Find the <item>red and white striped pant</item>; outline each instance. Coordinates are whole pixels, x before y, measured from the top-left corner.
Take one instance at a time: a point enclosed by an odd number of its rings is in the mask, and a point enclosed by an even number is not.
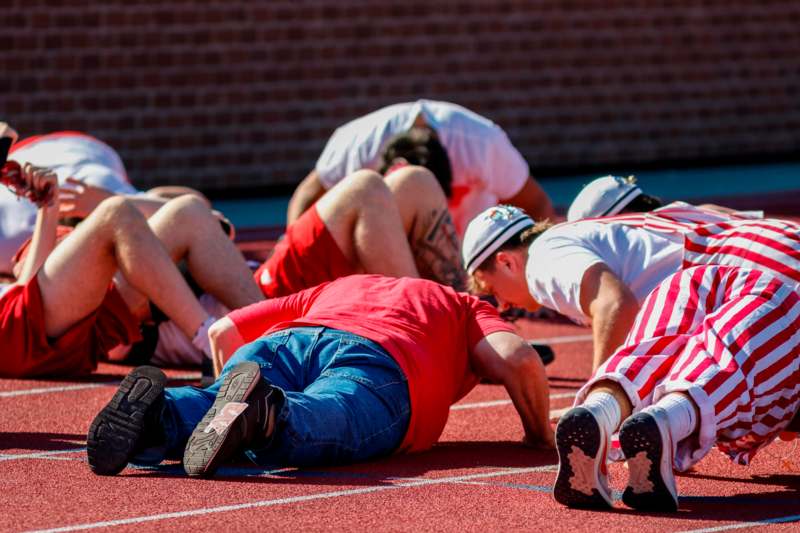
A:
[[[678,445],[674,467],[683,471],[705,456],[714,444],[739,464],[747,464],[758,449],[773,440],[792,418],[800,405],[800,297],[793,287],[765,271],[732,266],[709,265],[689,268],[667,278],[647,297],[625,342],[596,372],[590,381],[579,391],[576,404],[582,403],[593,384],[607,379],[618,383],[630,398],[635,413],[671,392],[686,392],[701,410],[699,439],[686,439]]]

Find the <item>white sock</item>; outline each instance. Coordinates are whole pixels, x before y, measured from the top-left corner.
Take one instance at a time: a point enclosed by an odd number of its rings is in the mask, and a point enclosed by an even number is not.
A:
[[[698,423],[696,409],[692,401],[685,395],[678,393],[670,393],[665,396],[656,403],[655,406],[662,409],[666,412],[670,433],[673,443],[677,443],[691,435],[697,427]]]
[[[205,356],[209,358],[211,357],[211,351],[210,342],[208,334],[208,331],[211,326],[218,319],[210,315],[199,327],[192,338],[192,344],[197,348],[202,351]]]
[[[619,403],[611,393],[605,392],[592,392],[581,406],[587,409],[593,414],[609,436],[616,432],[621,422],[621,409]]]

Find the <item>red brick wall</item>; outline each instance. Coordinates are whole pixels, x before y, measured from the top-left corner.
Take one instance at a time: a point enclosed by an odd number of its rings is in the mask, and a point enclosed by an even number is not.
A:
[[[640,164],[658,161],[792,154],[800,145],[800,3],[796,0],[603,0],[407,1],[397,3],[348,0],[170,0],[4,0],[0,14],[4,51],[0,59],[5,85],[0,95],[0,114],[26,135],[61,129],[86,130],[118,148],[134,181],[142,187],[174,181],[211,189],[296,183],[313,164],[328,135],[338,124],[386,104],[424,97],[460,102],[501,124],[535,169]]]

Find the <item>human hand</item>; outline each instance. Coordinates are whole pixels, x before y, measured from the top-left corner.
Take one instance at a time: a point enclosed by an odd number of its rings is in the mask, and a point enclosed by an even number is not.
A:
[[[15,194],[26,198],[37,205],[50,207],[56,205],[54,201],[58,190],[58,180],[56,174],[49,169],[35,166],[29,163],[21,166],[15,161],[7,161],[0,172],[0,182],[8,187]]]
[[[533,435],[526,433],[522,440],[522,444],[528,448],[540,450],[551,450],[555,449],[555,435],[551,428],[548,426],[545,435]]]
[[[72,177],[66,179],[65,187],[59,191],[59,212],[61,217],[66,218],[85,218],[104,200],[114,195],[113,193],[103,188],[90,185]]]

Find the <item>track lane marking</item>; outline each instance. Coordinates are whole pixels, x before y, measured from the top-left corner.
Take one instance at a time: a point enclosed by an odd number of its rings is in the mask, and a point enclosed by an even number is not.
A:
[[[581,334],[579,335],[569,335],[554,337],[548,337],[536,339],[526,339],[526,342],[538,344],[563,344],[589,341],[593,341],[593,336],[590,334]]]
[[[682,531],[681,533],[709,533],[738,529],[748,528],[761,525],[769,525],[796,522],[800,520],[800,515],[789,515],[785,516],[759,520],[755,520],[713,527]]]
[[[80,383],[76,384],[51,387],[44,387],[29,389],[6,391],[0,391],[0,398],[12,397],[72,391],[106,387],[111,386],[119,386],[121,379],[119,380],[97,383]],[[199,379],[199,373],[191,373],[174,376],[167,376],[168,380],[183,381],[195,380]]]
[[[28,459],[55,459],[62,460],[62,458],[56,456],[65,454],[82,452],[86,452],[86,447],[77,448],[60,450],[56,450],[44,452],[40,452],[20,454],[0,454],[0,461]],[[71,460],[71,459],[64,458],[64,459]]]
[[[501,469],[503,470],[433,479],[419,478],[412,478],[393,485],[383,485],[315,494],[237,504],[180,511],[90,523],[78,524],[38,530],[30,530],[26,533],[57,533],[160,521],[169,519],[190,517],[250,509],[259,508],[318,500],[352,496],[390,490],[456,483],[477,479],[549,471],[556,465],[545,465],[538,467]]]

